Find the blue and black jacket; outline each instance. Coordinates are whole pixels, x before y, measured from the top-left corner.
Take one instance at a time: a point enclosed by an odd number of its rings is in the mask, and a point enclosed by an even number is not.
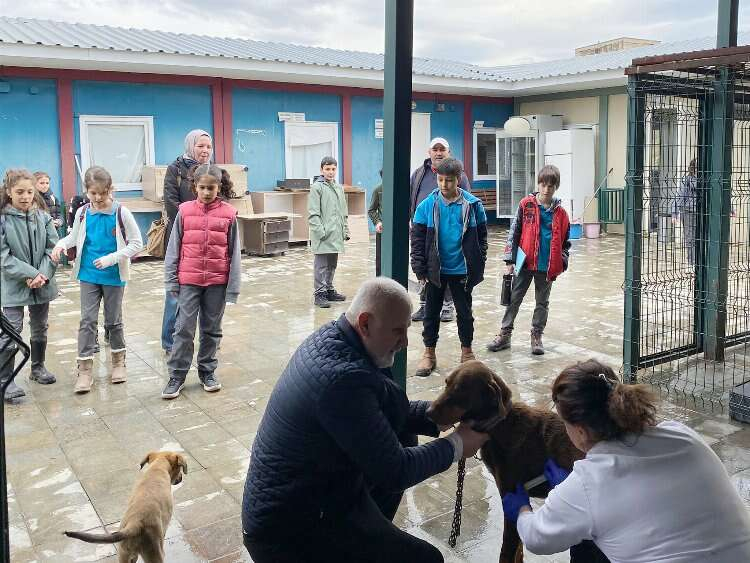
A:
[[[439,252],[438,239],[440,220],[440,212],[439,199],[441,195],[439,189],[435,189],[419,206],[412,222],[411,237],[411,264],[413,272],[421,279],[425,279],[439,287],[440,283],[441,263]],[[456,233],[461,236],[463,256],[466,262],[467,272],[466,289],[470,290],[484,279],[484,272],[487,255],[487,235],[486,216],[481,201],[470,193],[459,188],[463,222],[462,233]]]

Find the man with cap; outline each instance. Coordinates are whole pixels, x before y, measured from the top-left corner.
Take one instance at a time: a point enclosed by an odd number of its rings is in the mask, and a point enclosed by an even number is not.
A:
[[[418,205],[432,192],[438,188],[436,170],[443,160],[451,156],[449,143],[445,138],[437,137],[431,140],[428,150],[428,157],[419,168],[414,171],[411,177],[410,188],[410,210],[409,217],[411,223]],[[440,317],[441,321],[447,322],[454,319],[454,308],[451,294],[448,289],[445,294],[443,306]],[[424,320],[426,294],[424,285],[420,290],[420,307],[412,316],[412,322],[420,322]],[[471,188],[467,175],[462,171],[459,187],[469,192]]]

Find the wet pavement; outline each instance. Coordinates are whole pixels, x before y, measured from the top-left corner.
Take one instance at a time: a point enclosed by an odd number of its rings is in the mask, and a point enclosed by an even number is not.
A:
[[[312,255],[298,246],[279,258],[243,257],[243,284],[239,303],[226,309],[218,373],[224,389],[215,395],[203,392],[193,368],[182,396],[171,402],[159,398],[168,374],[159,340],[163,302],[162,262],[136,261],[125,297],[128,382],[114,387],[108,381],[108,350],[104,345],[95,362],[95,384],[89,395],[74,395],[72,378],[79,313],[78,284],[68,281],[68,269],[58,277],[62,295],[52,303],[47,366],[59,377],[56,385],[44,386],[28,382],[28,367],[21,373],[20,384],[30,393],[18,403],[6,406],[6,438],[12,556],[14,562],[116,561],[116,546],[88,544],[62,536],[63,530],[116,530],[144,454],[155,449],[184,451],[190,470],[181,484],[173,488],[176,508],[167,536],[167,562],[222,561],[251,561],[241,546],[240,503],[252,440],[269,395],[290,354],[311,331],[345,311],[346,303],[322,311],[311,306]],[[570,270],[553,285],[549,322],[544,340],[547,353],[540,357],[530,355],[528,333],[533,302],[531,289],[518,317],[512,350],[491,354],[483,348],[497,330],[501,313],[498,277],[502,231],[492,229],[487,278],[474,292],[475,352],[512,387],[516,399],[539,405],[549,404],[549,384],[565,365],[592,356],[620,368],[622,351],[624,242],[621,237],[574,241]],[[447,548],[456,486],[456,467],[407,491],[396,518],[397,525],[438,545],[450,562],[497,562],[502,534],[502,507],[495,484],[479,462],[468,460],[461,534],[455,549]],[[750,428],[729,420],[727,415],[664,401],[659,414],[694,426],[717,452],[750,508]],[[437,372],[427,378],[408,377],[407,384],[411,399],[432,399],[439,393],[445,377],[458,361],[460,350],[455,323],[442,323]],[[336,280],[337,289],[351,297],[361,280],[373,274],[374,246],[352,245],[340,260]],[[411,327],[407,369],[413,373],[421,351],[421,325]],[[527,553],[526,562],[564,562],[568,555],[536,556]]]

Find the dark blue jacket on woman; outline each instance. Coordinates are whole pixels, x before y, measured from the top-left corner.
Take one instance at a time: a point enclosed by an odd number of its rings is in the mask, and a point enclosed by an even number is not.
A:
[[[389,370],[378,369],[371,361],[357,334],[343,314],[337,321],[326,324],[306,339],[295,352],[272,392],[254,442],[244,491],[242,523],[244,532],[251,538],[262,541],[293,536],[297,529],[309,530],[329,514],[342,514],[372,487],[401,491],[447,469],[453,462],[454,449],[446,439],[439,439],[420,446],[404,448],[396,435],[406,432],[437,436],[438,428],[426,417],[427,401],[408,401],[404,391],[393,381]]]

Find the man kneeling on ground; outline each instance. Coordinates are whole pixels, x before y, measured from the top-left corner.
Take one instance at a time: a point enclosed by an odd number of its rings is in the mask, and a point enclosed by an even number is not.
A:
[[[442,556],[437,548],[397,528],[392,522],[404,490],[449,468],[456,460],[473,455],[489,437],[462,424],[450,435],[417,446],[415,434],[438,437],[440,429],[426,417],[428,401],[409,401],[404,390],[393,381],[390,371],[396,353],[407,346],[407,331],[410,324],[411,303],[405,288],[387,278],[374,278],[363,283],[345,314],[317,330],[300,345],[274,388],[254,442],[243,498],[243,528],[245,544],[255,563],[354,561],[371,562],[443,562]]]

